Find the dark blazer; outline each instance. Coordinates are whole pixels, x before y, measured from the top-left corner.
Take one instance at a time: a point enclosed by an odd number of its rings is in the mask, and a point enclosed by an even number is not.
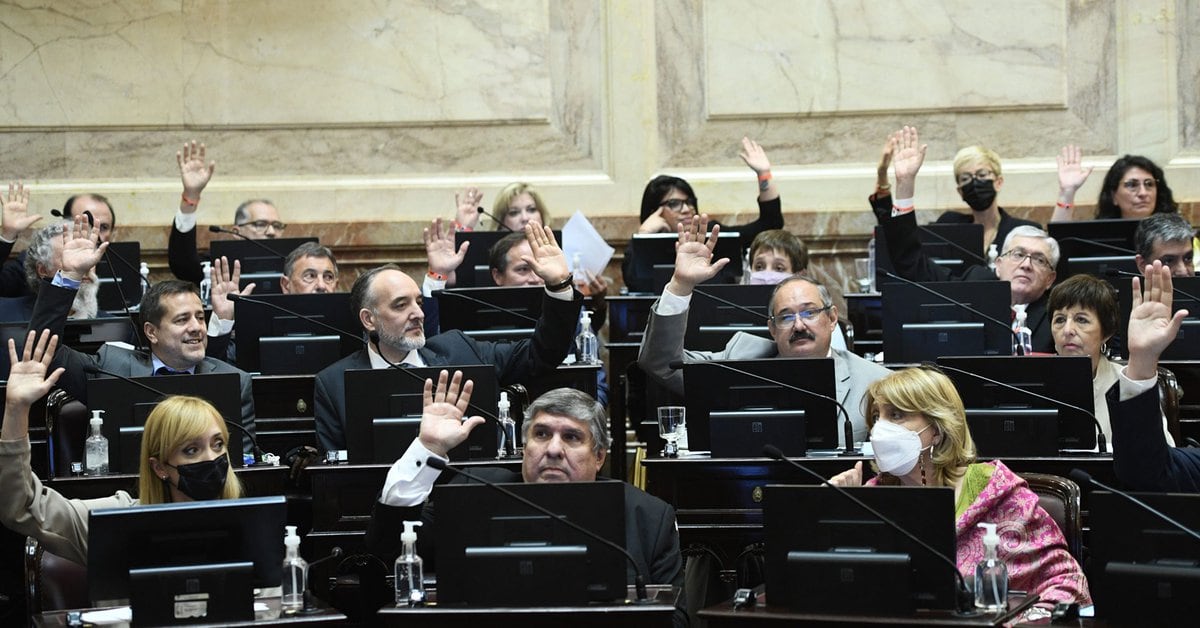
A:
[[[202,263],[197,248],[197,232],[199,225],[185,233],[178,230],[172,220],[167,252],[169,267],[176,278],[199,285],[203,279]]]
[[[985,251],[991,243],[997,246],[998,252],[1002,252],[1004,242],[1010,232],[1018,226],[1031,226],[1041,229],[1045,228],[1036,222],[1011,216],[1002,208],[998,208],[1000,219],[997,228],[997,232],[992,241],[984,243]],[[941,224],[969,224],[973,222],[973,215],[954,211],[945,211],[935,222]]]
[[[532,377],[551,371],[561,364],[571,347],[582,295],[574,290],[572,300],[563,300],[544,295],[543,310],[531,338],[515,342],[496,342],[476,341],[456,329],[427,337],[426,345],[418,353],[428,366],[493,364],[496,369],[498,381],[501,386],[528,381]],[[316,432],[321,446],[327,450],[345,449],[345,370],[371,368],[367,350],[362,349],[325,368],[316,376],[314,396]]]
[[[884,217],[882,211],[877,211],[893,264],[900,276],[916,282],[965,280],[974,281],[997,280],[996,274],[986,266],[977,264],[969,265],[957,273],[936,264],[924,255],[916,230],[915,211],[894,217]],[[1026,311],[1027,325],[1031,330],[1033,351],[1045,353],[1055,353],[1054,344],[1046,305],[1049,289],[1036,301],[1028,304]]]
[[[33,294],[27,283],[24,265],[25,265],[26,252],[22,252],[14,259],[8,259],[15,243],[7,243],[0,240],[0,260],[5,260],[0,268],[0,297],[15,297],[28,296]]]
[[[670,584],[680,587],[680,598],[677,602],[676,625],[687,625],[682,590],[684,574],[674,509],[664,501],[623,482],[625,497],[625,546],[650,584]],[[410,507],[389,506],[376,500],[365,539],[367,549],[384,560],[387,565],[392,564],[402,548],[399,541],[405,520],[421,520],[423,524],[418,535],[418,553],[431,571],[435,571],[434,506],[432,499],[421,505]],[[523,481],[520,473],[501,468],[478,468],[471,471],[490,481],[500,483],[518,483]],[[628,581],[632,584],[635,573],[631,565],[627,570]],[[457,477],[452,482],[457,483],[467,481]]]
[[[66,370],[58,382],[58,386],[86,405],[87,401],[87,374],[84,367],[89,363],[107,371],[128,377],[144,377],[153,375],[151,355],[105,344],[96,355],[85,354],[65,346],[60,346],[51,368],[63,366]],[[67,312],[74,299],[75,291],[49,284],[40,288],[29,328],[34,330],[49,329],[54,333],[61,335],[65,326]],[[196,374],[233,372],[239,374],[242,409],[242,425],[248,432],[254,433],[255,412],[250,375],[226,363],[207,356],[195,369]],[[254,452],[249,440],[243,437],[243,450],[248,453]]]
[[[1126,401],[1120,401],[1120,382],[1110,388],[1106,396],[1114,442],[1113,453],[1114,470],[1118,479],[1132,490],[1174,492],[1200,492],[1200,449],[1171,447],[1167,443],[1161,427],[1161,410],[1156,386]]]
[[[36,297],[32,294],[15,297],[0,297],[0,322],[22,322],[31,320]]]

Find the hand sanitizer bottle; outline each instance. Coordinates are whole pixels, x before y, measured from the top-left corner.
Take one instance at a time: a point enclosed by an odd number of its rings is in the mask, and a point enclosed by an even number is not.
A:
[[[406,606],[424,606],[426,595],[423,582],[423,562],[420,556],[415,552],[415,544],[418,537],[413,526],[422,526],[422,521],[403,521],[404,531],[401,536],[403,550],[396,560],[394,566],[395,599],[397,607]]]
[[[588,309],[583,309],[580,318],[580,332],[576,338],[576,364],[594,365],[598,363],[598,340],[591,328],[591,313]]]
[[[102,416],[103,410],[94,410],[90,421],[91,435],[85,440],[85,474],[90,475],[104,475],[108,473],[109,467],[109,453],[108,440],[100,433],[103,422]]]
[[[510,404],[507,392],[501,391],[498,406],[498,423],[497,428],[498,436],[497,459],[502,459],[508,457],[514,457],[518,455],[517,433],[515,420],[510,417]]]
[[[984,543],[985,557],[976,565],[974,587],[976,608],[988,613],[995,613],[1007,610],[1008,582],[1007,565],[997,557],[998,537],[995,523],[981,523],[977,525],[985,529]]]
[[[997,245],[994,243],[989,245],[987,257],[988,266],[989,270],[995,271],[996,267],[996,262],[998,258],[998,252]]]
[[[304,609],[304,594],[306,589],[307,563],[300,555],[298,551],[300,540],[296,532],[297,526],[285,526],[285,541],[286,555],[283,563],[281,608],[284,613],[295,613]]]
[[[149,278],[150,274],[150,270],[148,264],[145,262],[141,262],[139,268],[139,274],[141,278],[141,283],[139,293],[143,295],[148,291],[150,284]]]
[[[207,307],[211,305],[210,299],[211,291],[211,262],[207,261],[202,263],[202,279],[200,283],[200,295],[203,305]]]
[[[1024,310],[1016,311],[1013,332],[1014,330],[1014,350],[1013,355],[1018,355],[1027,356],[1032,354],[1032,350],[1031,329],[1026,326],[1027,314]]]

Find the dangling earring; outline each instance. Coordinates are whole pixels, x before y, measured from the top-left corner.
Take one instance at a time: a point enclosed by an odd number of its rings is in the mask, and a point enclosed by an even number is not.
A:
[[[1101,344],[1100,350],[1100,354],[1106,358],[1110,358],[1109,349],[1106,341]]]
[[[921,471],[921,482],[922,486],[927,486],[926,477],[926,466],[924,462],[919,460],[920,467]],[[924,452],[922,452],[920,456],[924,456]],[[930,458],[931,460],[931,453]]]

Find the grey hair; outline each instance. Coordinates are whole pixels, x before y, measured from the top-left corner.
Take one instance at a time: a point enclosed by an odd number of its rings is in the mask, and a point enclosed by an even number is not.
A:
[[[1057,267],[1060,257],[1060,248],[1057,240],[1049,236],[1047,232],[1037,227],[1029,225],[1021,225],[1011,230],[1003,242],[1001,254],[1011,249],[1010,244],[1014,238],[1021,237],[1041,239],[1045,241],[1049,249],[1049,260],[1052,267]]]
[[[1191,242],[1194,236],[1194,230],[1184,217],[1177,213],[1168,212],[1152,214],[1140,221],[1135,231],[1134,238],[1135,252],[1142,257],[1144,263],[1152,263],[1153,249],[1156,242],[1164,243]]]
[[[285,259],[283,271],[283,276],[290,277],[297,261],[305,257],[322,258],[327,259],[335,266],[335,273],[337,270],[337,261],[332,251],[327,247],[322,245],[318,242],[305,242],[296,247]]]
[[[803,282],[811,284],[817,288],[821,299],[822,307],[827,308],[831,307],[833,303],[831,296],[825,285],[818,280],[810,276],[800,273],[796,273],[777,284],[771,295],[768,305],[768,318],[774,316],[774,306],[777,295],[783,287],[793,282]]]
[[[611,445],[611,437],[608,430],[608,419],[604,407],[592,396],[579,390],[564,387],[551,390],[538,397],[525,409],[524,416],[523,433],[524,441],[528,441],[533,418],[542,413],[568,417],[588,424],[593,439],[593,451],[597,454],[608,450]]]
[[[53,264],[53,239],[62,237],[66,222],[55,222],[35,232],[31,239],[24,262],[24,269],[27,283],[31,291],[36,294],[39,289],[41,281],[37,268],[39,264],[49,266]]]
[[[235,209],[234,224],[236,226],[241,224],[249,219],[248,206],[255,203],[261,203],[275,207],[273,202],[264,198],[246,200]]]

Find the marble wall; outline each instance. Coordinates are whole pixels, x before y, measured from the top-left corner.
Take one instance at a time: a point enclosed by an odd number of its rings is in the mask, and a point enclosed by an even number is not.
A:
[[[812,241],[816,258],[837,273],[863,249],[872,218],[864,209],[880,144],[890,129],[915,123],[931,148],[918,185],[918,205],[930,211],[963,207],[954,190],[949,161],[960,146],[983,142],[1003,156],[1006,179],[1001,201],[1016,213],[1046,219],[1056,190],[1054,156],[1065,142],[1078,143],[1101,172],[1121,153],[1144,153],[1160,163],[1189,215],[1200,196],[1200,8],[1188,0],[1018,0],[987,5],[956,0],[905,0],[859,3],[804,0],[380,0],[366,4],[311,0],[76,0],[39,4],[0,0],[0,178],[32,181],[35,211],[45,214],[73,192],[98,191],[114,200],[124,238],[142,240],[157,274],[166,267],[161,252],[180,189],[173,153],[189,138],[205,141],[219,166],[202,204],[201,223],[229,224],[234,206],[248,197],[269,197],[282,208],[290,234],[314,233],[335,246],[353,270],[390,259],[421,266],[420,229],[429,218],[453,213],[453,190],[474,183],[490,196],[511,180],[528,180],[541,188],[557,222],[582,209],[618,248],[635,225],[643,182],[660,171],[684,176],[694,184],[706,210],[737,223],[754,212],[754,178],[737,157],[738,139],[747,134],[766,146],[784,202],[788,226]],[[1099,172],[1078,195],[1081,200],[1098,196]]]

